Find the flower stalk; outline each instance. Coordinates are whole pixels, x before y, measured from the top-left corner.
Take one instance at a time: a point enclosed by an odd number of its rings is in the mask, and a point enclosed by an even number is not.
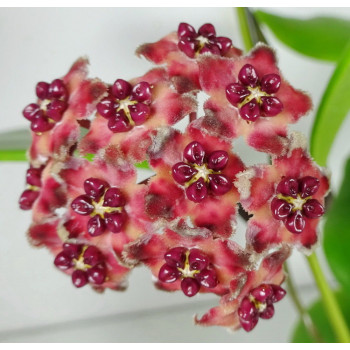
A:
[[[26,150],[11,150],[5,149],[7,150],[0,150],[0,161],[27,161],[26,152]]]
[[[324,307],[334,332],[339,342],[344,343],[350,343],[350,334],[346,324],[346,322],[334,294],[329,285],[326,279],[315,252],[306,258],[314,277],[319,290],[321,294]]]
[[[284,263],[284,268],[287,274],[287,278],[286,281],[288,294],[291,298],[294,304],[305,327],[309,333],[314,339],[317,342],[324,342],[319,332],[310,316],[307,311],[302,304],[295,286],[289,267],[287,262]]]

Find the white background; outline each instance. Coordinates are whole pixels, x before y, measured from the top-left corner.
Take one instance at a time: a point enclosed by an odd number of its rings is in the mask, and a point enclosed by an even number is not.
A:
[[[0,341],[7,342],[51,342],[75,341],[80,342],[286,342],[297,317],[290,300],[286,298],[276,306],[276,314],[271,321],[261,321],[254,331],[248,335],[242,331],[232,334],[223,329],[194,327],[192,323],[192,316],[196,313],[201,314],[219,301],[215,296],[201,295],[188,300],[181,292],[170,294],[153,289],[149,271],[139,268],[132,273],[128,291],[121,293],[107,291],[102,295],[94,293],[87,287],[78,290],[73,287],[68,277],[55,269],[52,264],[53,258],[44,250],[32,249],[27,242],[25,232],[30,222],[30,213],[20,211],[17,204],[18,198],[23,189],[26,163],[0,163]],[[1,99],[0,132],[28,127],[28,122],[21,115],[22,108],[34,100],[34,88],[37,81],[50,81],[57,77],[64,75],[74,60],[83,55],[89,56],[91,77],[98,77],[110,83],[119,78],[128,79],[142,74],[152,66],[132,54],[141,43],[155,41],[177,28],[179,22],[187,22],[198,28],[202,23],[210,22],[215,25],[218,35],[231,37],[236,46],[243,47],[234,10],[229,8],[0,8],[0,83]],[[296,53],[282,44],[266,29],[264,33],[270,43],[277,51],[282,72],[292,85],[309,92],[316,107],[334,68],[334,64],[316,61]],[[342,172],[342,164],[350,149],[346,135],[350,129],[350,122],[348,117],[332,150],[329,165],[332,171],[332,184],[334,192],[338,188]],[[302,256],[296,252],[291,259],[292,271],[304,300],[308,302],[317,297],[312,278]],[[337,16],[350,19],[350,9],[288,8],[270,8],[270,12],[304,18],[319,14]],[[239,144],[236,148],[249,165],[261,159],[259,155]],[[309,136],[314,115],[313,113],[291,128],[305,132]],[[241,222],[237,239],[243,236],[244,226]]]

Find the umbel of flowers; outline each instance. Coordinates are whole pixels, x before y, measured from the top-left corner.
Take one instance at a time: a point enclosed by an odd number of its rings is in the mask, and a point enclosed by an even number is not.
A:
[[[22,210],[32,210],[32,222],[27,233],[32,245],[48,248],[52,252],[55,266],[70,276],[75,287],[80,288],[88,285],[99,291],[106,289],[125,290],[130,270],[142,264],[149,268],[158,289],[166,291],[180,291],[187,298],[202,293],[214,293],[220,298],[218,304],[202,316],[196,316],[195,323],[203,325],[218,325],[234,329],[252,330],[260,319],[270,319],[278,308],[276,304],[285,296],[283,264],[295,248],[308,252],[318,240],[317,227],[324,210],[324,201],[329,185],[325,172],[313,162],[308,153],[303,135],[288,132],[288,125],[296,122],[310,110],[311,102],[308,96],[290,85],[279,70],[273,50],[265,45],[258,45],[246,55],[234,47],[230,39],[216,34],[213,24],[204,24],[197,30],[189,24],[181,23],[176,31],[156,42],[140,46],[136,53],[157,65],[142,76],[127,81],[125,77],[113,76],[109,83],[88,77],[86,57],[78,59],[66,75],[49,82],[39,82],[36,86],[36,97],[23,111],[24,118],[29,119],[33,142],[28,153],[29,167],[26,176],[26,188],[20,197],[19,204]],[[272,163],[247,166],[233,148],[233,141],[240,136],[244,137],[248,146],[269,155]],[[243,248],[235,240],[238,203],[250,216],[246,230],[246,244]],[[137,183],[137,163],[146,161],[155,174],[141,183]],[[203,103],[204,115],[197,116],[197,95],[201,90],[210,97]],[[185,130],[179,131],[174,127],[177,122],[189,116],[189,123]]]

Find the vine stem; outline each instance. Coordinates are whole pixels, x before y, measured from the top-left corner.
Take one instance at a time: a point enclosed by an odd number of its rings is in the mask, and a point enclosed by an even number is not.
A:
[[[7,150],[0,150],[0,161],[26,161],[27,159],[26,154],[26,150],[9,150],[5,149]]]
[[[236,10],[237,15],[240,27],[242,37],[246,52],[247,51],[249,51],[254,45],[250,32],[249,26],[247,18],[246,8],[242,7],[237,7]]]
[[[350,334],[346,323],[343,315],[341,311],[338,303],[333,292],[330,287],[326,279],[322,269],[319,263],[316,253],[315,252],[306,258],[310,267],[319,290],[320,291],[324,307],[330,323],[337,338],[339,342],[344,343],[350,343]]]
[[[291,298],[295,306],[299,313],[299,315],[305,327],[309,333],[314,339],[317,342],[324,342],[324,341],[314,323],[309,314],[302,304],[297,292],[289,267],[287,262],[284,263],[284,268],[287,275],[286,282],[287,286],[288,294]]]

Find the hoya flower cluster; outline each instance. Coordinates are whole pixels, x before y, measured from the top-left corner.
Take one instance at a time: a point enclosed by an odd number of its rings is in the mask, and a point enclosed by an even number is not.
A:
[[[76,288],[88,285],[97,290],[111,289],[122,290],[127,287],[127,278],[132,269],[142,264],[149,268],[157,288],[167,291],[180,291],[189,298],[199,293],[216,293],[220,298],[219,304],[194,320],[200,325],[219,325],[234,329],[252,330],[260,318],[269,320],[274,314],[275,303],[282,299],[286,293],[281,285],[285,279],[283,265],[294,247],[308,252],[317,242],[317,227],[324,210],[324,201],[329,185],[326,175],[310,158],[302,135],[288,132],[288,124],[295,123],[311,109],[311,101],[307,95],[289,84],[278,69],[274,52],[268,46],[258,45],[246,55],[234,46],[229,38],[217,35],[214,26],[206,23],[197,30],[190,25],[182,22],[176,31],[157,42],[140,46],[136,52],[156,65],[145,74],[127,81],[127,77],[113,76],[110,83],[88,77],[88,59],[79,58],[66,75],[51,82],[39,82],[36,86],[36,98],[22,111],[32,130],[32,144],[28,152],[29,164],[26,179],[27,186],[18,202],[23,210],[32,209],[32,223],[28,231],[30,242],[36,246],[44,246],[52,251],[55,266],[70,276]],[[271,163],[246,166],[233,147],[233,141],[242,136],[248,146],[271,156]],[[243,248],[235,240],[239,204],[250,216],[246,231],[246,244]],[[137,163],[147,162],[155,174],[141,183],[136,183]],[[198,102],[197,97],[200,90],[208,96],[203,106],[204,114],[197,117]],[[189,123],[184,131],[177,130],[173,125],[189,116]]]

